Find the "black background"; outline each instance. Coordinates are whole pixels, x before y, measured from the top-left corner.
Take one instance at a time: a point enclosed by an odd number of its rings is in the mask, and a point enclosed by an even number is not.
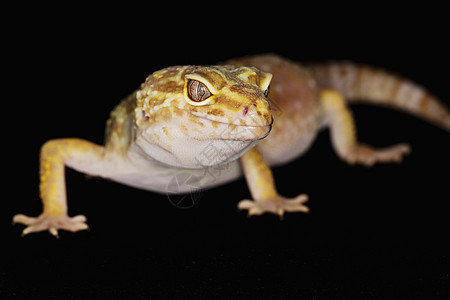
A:
[[[288,165],[274,169],[278,190],[284,195],[309,194],[311,214],[287,214],[283,221],[272,215],[248,218],[236,209],[237,201],[250,197],[245,181],[240,180],[202,193],[200,203],[188,210],[175,209],[166,196],[139,190],[67,170],[67,186],[70,215],[86,214],[91,230],[77,233],[60,232],[59,241],[46,232],[20,238],[21,226],[11,226],[11,218],[16,212],[36,216],[42,211],[38,195],[38,158],[40,146],[49,138],[80,137],[98,143],[103,143],[104,124],[111,109],[154,71],[174,64],[209,64],[244,55],[271,52],[299,61],[351,60],[382,67],[403,75],[425,86],[449,105],[448,74],[449,63],[448,24],[439,7],[407,7],[397,10],[390,6],[351,7],[341,10],[327,6],[312,8],[280,5],[247,11],[238,5],[214,8],[212,4],[206,11],[179,7],[175,12],[166,7],[34,7],[23,7],[16,10],[4,33],[4,71],[2,109],[4,174],[0,226],[3,252],[0,267],[0,295],[4,298],[25,298],[31,295],[60,299],[105,298],[109,299],[184,298],[276,298],[315,299],[444,298],[450,296],[450,250],[446,242],[450,225],[449,199],[450,133],[411,116],[381,108],[359,105],[353,107],[361,141],[377,146],[408,142],[414,151],[399,165],[377,165],[371,168],[349,166],[337,158],[330,145],[328,132],[322,132],[308,153]]]

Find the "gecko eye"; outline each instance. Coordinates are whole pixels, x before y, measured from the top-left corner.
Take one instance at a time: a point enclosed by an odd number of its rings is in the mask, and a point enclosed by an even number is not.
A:
[[[201,102],[209,98],[212,94],[209,90],[206,85],[201,82],[196,80],[190,79],[187,84],[187,92],[190,99],[191,100],[195,102]]]

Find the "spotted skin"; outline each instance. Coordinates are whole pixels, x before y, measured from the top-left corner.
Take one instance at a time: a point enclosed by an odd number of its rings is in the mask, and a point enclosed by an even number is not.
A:
[[[346,63],[303,66],[275,55],[258,55],[228,61],[226,65],[206,66],[174,66],[152,73],[140,87],[126,98],[113,110],[107,123],[105,145],[101,146],[81,139],[71,138],[51,140],[42,146],[40,164],[40,187],[43,212],[39,217],[29,217],[21,214],[14,216],[13,222],[27,225],[22,234],[47,230],[56,237],[59,229],[75,231],[88,229],[84,215],[68,217],[64,173],[65,166],[84,173],[109,179],[138,188],[161,193],[176,190],[181,193],[192,191],[192,186],[201,189],[215,187],[245,175],[252,198],[238,202],[238,209],[248,210],[249,215],[257,215],[268,212],[282,216],[286,212],[309,212],[305,203],[309,197],[305,194],[289,199],[278,194],[270,167],[287,163],[300,156],[308,149],[321,129],[329,127],[333,146],[338,156],[349,163],[370,166],[376,163],[398,162],[411,150],[405,143],[378,150],[358,142],[355,125],[347,101],[362,101],[389,106],[417,115],[450,131],[450,114],[447,107],[423,88],[403,78],[378,69]],[[174,186],[177,176],[187,175],[192,179],[189,186]]]

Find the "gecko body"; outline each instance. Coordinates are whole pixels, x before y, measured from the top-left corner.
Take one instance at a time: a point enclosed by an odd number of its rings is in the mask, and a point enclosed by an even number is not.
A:
[[[81,139],[71,138],[50,140],[42,146],[40,160],[40,194],[44,210],[39,217],[29,217],[21,214],[14,216],[13,222],[27,225],[22,234],[47,230],[56,237],[60,229],[75,231],[88,229],[84,215],[68,217],[64,172],[66,166],[87,174],[106,178],[134,187],[161,193],[173,191],[177,182],[173,179],[180,174],[188,174],[193,181],[189,183],[199,189],[215,187],[245,175],[253,199],[239,201],[238,208],[247,210],[251,216],[268,212],[282,215],[286,212],[308,212],[306,195],[302,194],[290,200],[278,194],[270,167],[285,164],[301,156],[311,145],[321,128],[329,128],[333,146],[339,157],[351,164],[358,163],[369,166],[378,162],[399,162],[410,150],[408,145],[401,144],[379,149],[358,143],[353,119],[346,100],[359,100],[393,107],[417,115],[450,131],[450,114],[448,108],[423,88],[410,81],[374,68],[357,66],[350,63],[303,66],[275,55],[258,55],[228,61],[225,65],[207,66],[174,66],[152,73],[139,88],[119,104],[112,112],[107,124],[105,145],[101,146]],[[178,193],[190,192],[189,186],[176,186]]]

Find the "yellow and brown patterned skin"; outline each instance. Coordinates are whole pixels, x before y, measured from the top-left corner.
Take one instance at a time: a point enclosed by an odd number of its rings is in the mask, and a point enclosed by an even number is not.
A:
[[[41,147],[40,186],[43,213],[37,217],[29,217],[21,214],[14,216],[13,222],[28,225],[22,234],[46,230],[56,236],[59,229],[74,231],[87,229],[86,218],[81,215],[72,218],[67,215],[67,207],[64,170],[66,166],[87,174],[104,177],[135,187],[167,194],[175,176],[185,173],[191,173],[199,181],[190,183],[200,188],[206,188],[224,183],[240,176],[241,170],[237,159],[269,134],[273,122],[267,94],[272,75],[251,67],[221,66],[174,66],[156,72],[149,76],[138,90],[122,101],[113,111],[107,123],[105,146],[100,146],[84,140],[74,138],[50,140]],[[178,192],[189,192],[191,186],[180,187]]]
[[[259,148],[267,162],[271,165],[277,165],[285,163],[299,156],[307,150],[311,145],[321,126],[321,112],[318,103],[319,90],[315,81],[300,65],[273,55],[258,55],[260,56],[247,57],[228,61],[228,63],[240,66],[247,65],[256,67],[272,74],[273,78],[270,87],[269,97],[272,102],[272,113],[274,117],[274,123],[269,137],[260,142]]]
[[[423,88],[397,76],[373,68],[357,66],[348,63],[303,66],[274,55],[258,55],[228,61],[228,65],[206,66],[174,66],[156,72],[149,76],[141,86],[114,109],[107,123],[105,146],[100,146],[77,138],[52,140],[44,144],[41,150],[40,185],[43,212],[38,218],[16,215],[12,221],[27,225],[22,234],[46,230],[56,236],[59,229],[74,231],[87,229],[85,216],[68,217],[64,172],[66,166],[91,175],[104,177],[135,187],[166,194],[176,175],[189,173],[195,179],[197,188],[210,188],[245,175],[253,199],[240,200],[237,208],[249,210],[250,216],[270,212],[281,216],[286,212],[308,212],[306,195],[302,194],[291,200],[278,194],[270,167],[286,163],[300,156],[308,149],[320,129],[330,127],[333,145],[339,157],[350,163],[359,163],[369,166],[378,162],[399,162],[409,150],[409,145],[401,144],[381,149],[374,149],[357,141],[355,125],[346,100],[360,100],[389,106],[409,112],[450,130],[450,114],[447,108]],[[188,192],[181,188],[179,192]]]
[[[246,57],[228,61],[233,64],[254,66],[273,75],[269,96],[276,108],[274,112],[274,124],[270,136],[262,141],[258,146],[267,161],[272,165],[285,163],[301,155],[311,144],[319,130],[326,127],[330,128],[333,145],[338,155],[349,163],[360,163],[369,166],[377,162],[401,161],[403,155],[409,152],[409,145],[402,144],[382,149],[375,150],[368,146],[357,143],[356,138],[356,130],[351,113],[347,106],[347,102],[353,102],[357,101],[383,105],[413,114],[438,125],[446,130],[450,130],[450,113],[447,107],[423,88],[406,79],[394,75],[382,70],[348,63],[335,63],[311,65],[303,67],[299,64],[275,55],[268,54]]]

